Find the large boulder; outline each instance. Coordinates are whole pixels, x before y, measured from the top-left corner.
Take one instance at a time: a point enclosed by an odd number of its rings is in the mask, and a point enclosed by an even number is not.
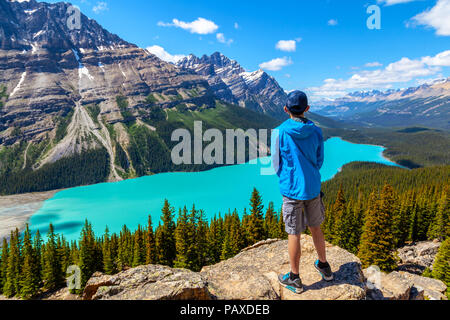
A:
[[[404,278],[413,283],[414,287],[418,290],[424,292],[424,297],[429,300],[447,300],[445,293],[447,286],[443,282],[439,280],[421,276],[418,275],[400,271],[399,274]]]
[[[397,254],[400,259],[399,268],[400,270],[418,274],[420,275],[427,268],[432,269],[436,256],[441,245],[441,243],[437,241],[425,241],[408,245],[397,250]]]
[[[94,274],[87,284],[84,291],[83,296],[83,300],[207,300],[211,298],[207,288],[207,283],[201,274],[182,269],[173,269],[168,267],[156,265],[141,266],[110,276],[99,273]]]
[[[368,299],[373,300],[446,300],[445,292],[447,288],[445,284],[439,280],[421,276],[403,271],[387,273],[381,272],[371,267],[363,270],[363,272],[367,282],[367,287]]]
[[[368,294],[368,298],[372,300],[409,300],[411,296],[411,292],[413,287],[413,283],[399,274],[399,272],[394,272],[387,274],[375,269],[373,267],[363,270],[364,275],[367,280]]]
[[[317,257],[311,236],[303,235],[301,240],[302,248],[302,254],[300,268],[300,275],[306,291],[299,295],[291,292],[279,285],[277,278],[278,274],[290,272],[289,260],[287,248],[287,241],[275,240],[264,241],[244,250],[235,257],[215,265],[203,268],[201,273],[207,280],[210,293],[217,299],[249,300],[260,299],[307,300],[357,300],[366,298],[365,285],[359,261],[357,257],[343,249],[327,244],[327,251],[328,259],[335,274],[335,280],[331,282],[324,282],[314,267],[314,263]]]

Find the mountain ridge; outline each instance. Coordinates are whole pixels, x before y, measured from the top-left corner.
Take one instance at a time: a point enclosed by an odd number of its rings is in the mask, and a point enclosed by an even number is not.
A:
[[[230,59],[218,51],[209,56],[205,55],[199,58],[192,54],[178,61],[176,65],[184,69],[188,69],[192,70],[206,78],[209,84],[217,96],[224,101],[267,114],[279,119],[287,118],[282,109],[287,99],[287,95],[285,92],[274,78],[261,69],[253,72],[248,72],[235,60]]]
[[[323,101],[316,103],[315,112],[325,116],[331,117],[342,120],[347,120],[361,123],[367,125],[386,126],[391,127],[395,126],[414,125],[428,126],[450,130],[450,123],[448,120],[450,117],[450,78],[438,80],[415,87],[403,89],[392,89],[385,91],[374,90],[370,91],[357,91],[331,101]]]

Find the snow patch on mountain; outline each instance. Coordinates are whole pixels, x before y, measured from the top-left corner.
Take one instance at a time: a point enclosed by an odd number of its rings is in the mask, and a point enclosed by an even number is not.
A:
[[[27,71],[23,72],[19,81],[17,85],[13,90],[10,95],[11,98],[18,90],[19,90],[25,79],[27,73],[25,72]]]

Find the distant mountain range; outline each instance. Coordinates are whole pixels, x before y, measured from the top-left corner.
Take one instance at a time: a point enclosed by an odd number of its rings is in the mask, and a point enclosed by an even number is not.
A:
[[[341,98],[326,101],[324,100],[316,104],[315,111],[324,116],[331,117],[341,120],[348,120],[371,126],[375,125],[388,127],[417,125],[434,127],[444,129],[450,129],[450,78],[448,78],[406,89],[402,89],[382,91],[375,90],[373,91],[355,92]]]
[[[261,69],[254,72],[246,72],[242,66],[236,61],[228,58],[219,52],[215,52],[210,56],[205,55],[200,58],[192,54],[178,62],[177,66],[186,69],[194,70],[198,74],[204,76],[217,97],[230,103],[237,104],[243,107],[270,115],[274,117],[282,119],[286,117],[283,111],[283,107],[288,96],[275,79]]]

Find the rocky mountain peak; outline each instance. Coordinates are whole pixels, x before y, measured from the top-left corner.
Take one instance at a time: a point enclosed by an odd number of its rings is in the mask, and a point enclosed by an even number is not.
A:
[[[0,48],[6,50],[16,49],[17,50],[35,50],[39,47],[61,52],[75,47],[80,48],[100,49],[114,47],[136,47],[124,40],[102,28],[96,21],[87,17],[80,12],[78,18],[74,19],[74,15],[78,14],[74,9],[70,3],[60,2],[52,4],[33,0],[26,1],[0,0],[0,11],[2,12],[0,20]]]
[[[286,94],[274,78],[261,69],[253,72],[247,72],[238,62],[227,57],[218,51],[209,56],[204,54],[200,59],[192,54],[178,62],[177,66],[183,68],[192,70],[206,78],[216,95],[223,100],[232,103],[257,111],[269,114],[277,118],[283,118],[284,114],[282,108],[286,100]]]

